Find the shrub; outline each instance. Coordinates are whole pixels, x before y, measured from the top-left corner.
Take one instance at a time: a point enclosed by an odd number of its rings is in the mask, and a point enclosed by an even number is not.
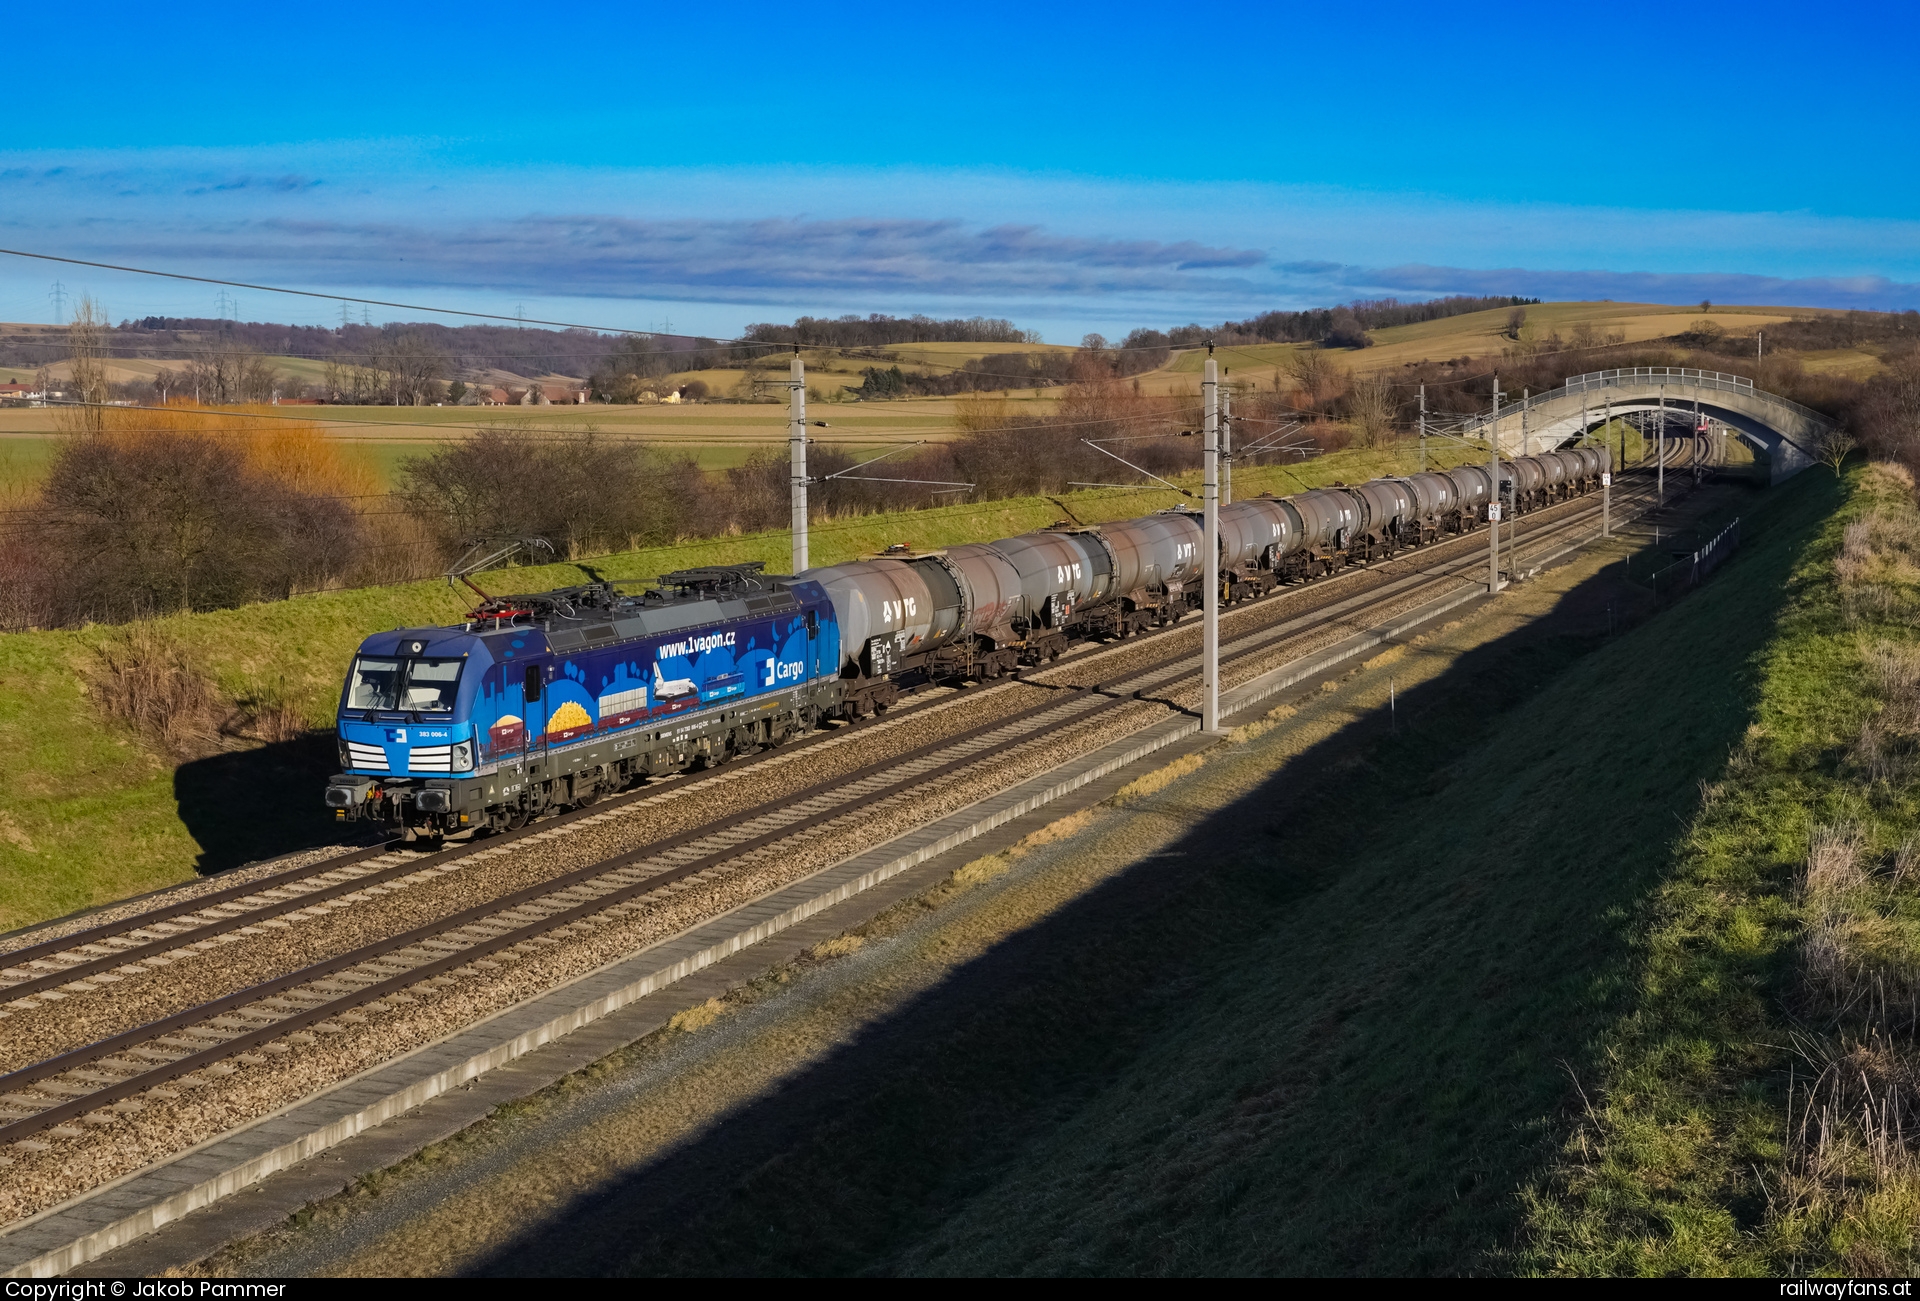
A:
[[[398,495],[410,513],[451,552],[468,540],[487,536],[544,537],[568,558],[673,541],[691,525],[705,531],[714,521],[707,479],[690,458],[669,459],[640,443],[608,439],[591,428],[576,432],[537,433],[509,427],[487,426],[461,442],[404,462]]]
[[[209,412],[95,412],[92,429],[72,435],[54,457],[42,495],[46,566],[59,578],[54,601],[59,622],[92,619],[120,621],[146,614],[217,608],[339,582],[355,561],[361,543],[353,493],[338,490],[367,484],[342,463],[339,450],[311,425],[234,421]]]

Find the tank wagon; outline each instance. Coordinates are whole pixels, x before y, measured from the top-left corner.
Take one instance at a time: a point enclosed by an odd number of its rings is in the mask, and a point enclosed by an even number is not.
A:
[[[1203,517],[1186,507],[1091,528],[1063,525],[1014,537],[917,553],[905,548],[792,576],[764,575],[758,562],[679,571],[636,593],[606,582],[536,594],[485,599],[459,626],[398,629],[366,638],[348,671],[338,710],[340,774],[329,781],[325,799],[340,820],[371,819],[427,835],[513,828],[550,809],[588,804],[643,777],[714,764],[810,730],[827,717],[856,718],[888,708],[914,683],[994,678],[1056,658],[1079,638],[1122,637],[1176,620],[1202,603]],[[1479,527],[1493,498],[1490,471],[1467,464],[1451,470],[1234,502],[1220,509],[1220,573],[1225,600],[1248,599]],[[1501,500],[1522,512],[1591,489],[1611,464],[1602,448],[1501,461]]]

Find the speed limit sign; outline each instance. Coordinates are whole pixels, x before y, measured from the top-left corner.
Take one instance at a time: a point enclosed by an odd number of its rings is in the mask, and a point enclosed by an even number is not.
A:
[[[1602,473],[1602,482],[1604,488],[1611,485],[1611,473]]]
[[[1496,523],[1500,521],[1502,517],[1502,506],[1498,503],[1493,503],[1488,506],[1488,518],[1490,522]]]

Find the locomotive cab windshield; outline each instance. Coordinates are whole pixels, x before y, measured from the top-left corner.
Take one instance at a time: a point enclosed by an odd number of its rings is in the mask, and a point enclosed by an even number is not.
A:
[[[449,713],[454,709],[459,680],[464,658],[399,658],[362,655],[356,659],[349,675],[345,708],[349,711],[394,711],[416,713]]]

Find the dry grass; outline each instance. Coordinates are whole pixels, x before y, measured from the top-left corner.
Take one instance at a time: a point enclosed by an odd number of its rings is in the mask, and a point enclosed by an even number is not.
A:
[[[718,1020],[729,1009],[717,998],[710,998],[706,1002],[684,1010],[670,1019],[667,1029],[671,1031],[690,1032],[703,1028]]]
[[[1919,1262],[1913,1228],[1920,1223],[1920,1162],[1915,1158],[1916,1120],[1912,1104],[1920,1095],[1913,1056],[1877,1039],[1833,1053],[1829,1044],[1805,1046],[1818,1072],[1811,1084],[1793,1089],[1789,1101],[1789,1145],[1784,1167],[1771,1196],[1771,1213],[1788,1223],[1803,1226],[1804,1245],[1796,1265],[1829,1253],[1850,1273],[1874,1276],[1911,1274]]]
[[[234,698],[194,669],[187,646],[162,623],[141,620],[121,628],[94,648],[81,670],[90,698],[106,717],[136,732],[158,753],[178,762],[204,757],[249,742],[271,744],[291,741],[308,732],[302,714],[276,686],[263,686]]]
[[[1916,755],[1920,753],[1920,648],[1881,639],[1864,647],[1861,656],[1879,707],[1862,721],[1849,758],[1872,781],[1899,781],[1912,771]]]
[[[1878,620],[1909,619],[1916,613],[1915,596],[1920,589],[1920,514],[1890,503],[1876,507],[1846,525],[1834,567],[1845,616],[1850,626]],[[1911,472],[1899,464],[1882,462],[1868,466],[1862,490],[1889,503],[1911,502],[1915,487]]]
[[[169,757],[187,759],[219,750],[220,732],[231,709],[211,682],[194,671],[183,645],[155,623],[144,621],[129,625],[99,646],[83,671],[91,698],[108,718],[128,726]]]
[[[1875,827],[1854,818],[1814,826],[1797,886],[1803,929],[1797,955],[1797,981],[1787,1000],[1800,1028],[1793,1036],[1796,1078],[1787,1091],[1788,1123],[1783,1168],[1768,1195],[1769,1217],[1796,1266],[1829,1260],[1856,1274],[1910,1274],[1920,1262],[1920,1044],[1920,899],[1916,898],[1920,837],[1909,835],[1890,852],[1874,853]],[[1858,649],[1862,693],[1871,706],[1846,757],[1895,814],[1920,751],[1920,649],[1906,640],[1920,583],[1920,513],[1915,507],[1913,478],[1903,467],[1877,464],[1866,469],[1860,488],[1871,504],[1844,529],[1832,564],[1845,625],[1862,629]]]
[[[1113,807],[1124,807],[1166,788],[1180,778],[1201,768],[1207,762],[1204,752],[1184,756],[1127,784],[1110,799]]]

